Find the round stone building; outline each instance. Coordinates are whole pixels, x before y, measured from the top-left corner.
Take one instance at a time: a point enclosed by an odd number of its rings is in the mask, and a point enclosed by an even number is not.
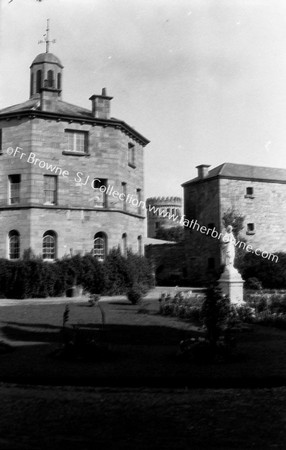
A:
[[[170,228],[180,226],[180,221],[182,214],[182,199],[179,197],[151,197],[146,200],[147,216],[147,236],[151,238],[155,238],[157,231],[161,228]]]

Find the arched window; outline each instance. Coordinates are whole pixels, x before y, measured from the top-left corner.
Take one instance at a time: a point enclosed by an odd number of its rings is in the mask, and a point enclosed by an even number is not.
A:
[[[57,241],[55,232],[51,230],[44,232],[43,239],[43,259],[50,260],[54,260],[56,257],[56,241]]]
[[[57,89],[61,90],[61,73],[58,73],[57,76]]]
[[[140,234],[137,239],[138,243],[138,253],[141,257],[143,254],[142,240],[142,236]]]
[[[127,256],[127,235],[128,234],[124,233],[122,235],[122,251],[124,256]]]
[[[38,70],[36,76],[36,92],[39,93],[42,86],[42,71],[40,70]]]
[[[54,75],[52,70],[50,70],[47,72],[48,86],[49,87],[53,87],[54,85]]]
[[[20,255],[20,235],[18,231],[14,230],[13,230],[9,232],[9,259],[13,260],[14,259],[19,259]]]
[[[107,251],[107,238],[105,234],[101,232],[95,234],[94,239],[93,254],[99,261],[103,261],[105,259]]]

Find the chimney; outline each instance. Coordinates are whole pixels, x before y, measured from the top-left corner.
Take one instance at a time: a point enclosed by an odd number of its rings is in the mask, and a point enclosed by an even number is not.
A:
[[[102,94],[100,95],[93,95],[89,98],[92,102],[92,113],[95,118],[105,119],[109,119],[110,117],[110,101],[111,101],[113,97],[109,97],[106,92],[106,88],[102,88]]]
[[[199,179],[203,179],[203,178],[207,177],[208,173],[209,173],[209,169],[210,165],[202,164],[198,166],[195,167],[198,169],[198,177]]]

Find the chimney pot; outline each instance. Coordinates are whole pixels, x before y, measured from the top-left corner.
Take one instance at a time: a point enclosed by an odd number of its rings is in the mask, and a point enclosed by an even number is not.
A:
[[[204,178],[208,175],[209,171],[209,169],[210,165],[202,164],[200,165],[195,167],[198,169],[198,175],[199,179],[203,179]]]

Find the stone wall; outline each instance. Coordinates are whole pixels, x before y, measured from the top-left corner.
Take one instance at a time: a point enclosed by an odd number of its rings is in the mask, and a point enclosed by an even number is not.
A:
[[[241,235],[247,242],[255,247],[267,252],[272,252],[285,251],[286,247],[286,184],[275,182],[269,182],[246,180],[220,179],[220,196],[221,200],[220,204],[221,216],[229,209],[233,208],[245,216],[244,225]],[[254,233],[248,232],[246,226],[250,223],[254,223]],[[253,195],[249,196],[245,193],[248,187],[253,187]]]
[[[213,275],[214,270],[218,269],[220,265],[220,250],[219,241],[206,234],[202,234],[199,230],[201,226],[218,230],[220,229],[219,200],[219,194],[218,181],[215,179],[207,182],[196,183],[186,186],[184,190],[184,208],[187,221],[185,223],[185,257],[187,266],[188,276],[194,284],[203,283]],[[193,219],[193,225],[190,224]]]
[[[143,146],[119,129],[111,126],[90,125],[52,119],[33,118],[24,118],[0,121],[0,129],[2,129],[2,151],[0,169],[0,257],[6,257],[8,252],[8,232],[14,228],[21,234],[21,251],[31,246],[37,255],[41,253],[41,243],[43,232],[50,230],[55,231],[58,237],[58,257],[63,256],[71,247],[76,251],[89,251],[92,247],[92,241],[94,234],[100,231],[107,235],[109,249],[122,244],[122,234],[127,233],[127,245],[137,252],[138,247],[138,236],[144,235],[144,208],[132,205],[132,200],[140,196],[144,200],[143,171]],[[105,208],[97,207],[96,192],[93,188],[94,178],[104,179],[113,191],[123,192],[123,182],[130,201],[124,202],[108,194]],[[57,179],[57,205],[44,205],[44,175],[52,175],[56,172],[39,167],[39,161],[59,167]],[[67,153],[67,137],[64,130],[88,131],[88,155],[82,155]],[[21,204],[9,205],[9,198],[8,175],[21,174]],[[128,165],[128,143],[135,145],[135,167]],[[13,156],[6,153],[9,147],[14,149],[18,146],[22,149]]]
[[[184,191],[184,205],[186,218],[191,222],[192,218],[200,225],[209,228],[215,227],[214,237],[201,233],[198,226],[191,229],[186,225],[185,230],[185,247],[188,276],[195,282],[200,279],[202,283],[213,277],[215,277],[221,268],[222,260],[222,248],[220,242],[217,238],[217,234],[225,232],[222,220],[224,214],[229,210],[234,210],[244,217],[244,228],[239,237],[260,251],[274,254],[280,251],[285,251],[286,245],[286,184],[277,182],[253,180],[235,179],[222,177],[218,177],[200,182],[195,182],[185,186]],[[253,195],[247,195],[247,188],[252,188]],[[255,227],[253,231],[248,230],[248,224]]]

